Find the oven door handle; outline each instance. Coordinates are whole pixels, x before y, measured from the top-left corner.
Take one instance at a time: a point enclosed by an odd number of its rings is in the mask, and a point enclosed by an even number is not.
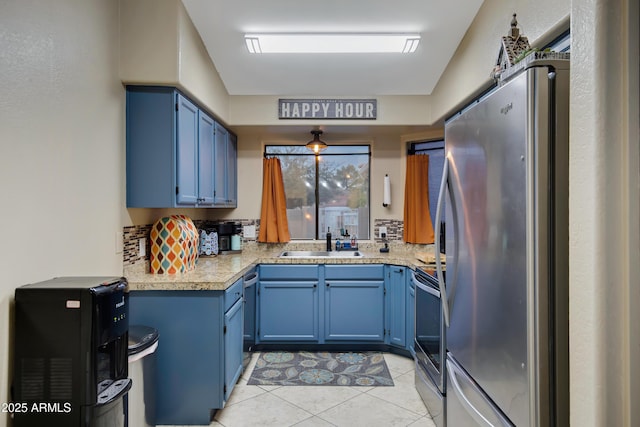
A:
[[[257,273],[254,272],[248,275],[243,278],[244,282],[243,283],[243,287],[248,287],[256,283],[258,278],[258,277]]]
[[[440,299],[441,295],[441,293],[437,290],[427,285],[426,285],[421,282],[416,278],[415,274],[413,274],[412,279],[413,282],[416,287]]]
[[[442,305],[444,322],[446,327],[449,327],[450,322],[449,309],[449,303],[443,274],[441,258],[439,252],[441,235],[439,226],[435,228],[435,243],[434,247],[437,273],[440,291],[442,295]],[[444,203],[444,198],[448,182],[449,166],[448,159],[445,157],[442,179],[440,187],[436,212],[435,218],[439,224],[442,212],[442,207]]]

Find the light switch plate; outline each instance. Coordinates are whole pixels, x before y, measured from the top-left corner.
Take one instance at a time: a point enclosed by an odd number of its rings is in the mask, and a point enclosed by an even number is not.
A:
[[[387,235],[387,228],[386,226],[382,226],[380,227],[379,228],[379,233],[378,237],[381,238],[383,238],[383,234],[386,235]]]
[[[256,229],[255,225],[247,225],[243,227],[243,237],[246,239],[255,239],[256,237]]]

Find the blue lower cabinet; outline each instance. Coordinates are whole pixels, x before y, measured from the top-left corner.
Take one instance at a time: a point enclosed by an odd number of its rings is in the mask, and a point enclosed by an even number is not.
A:
[[[406,323],[407,319],[406,306],[407,302],[406,291],[406,267],[394,266],[387,266],[387,272],[388,284],[387,288],[388,298],[388,306],[387,310],[389,326],[389,344],[404,348],[406,347]]]
[[[319,342],[318,281],[262,281],[262,270],[258,291],[258,339],[262,342],[288,342],[292,341],[307,342]]]
[[[384,280],[374,281],[325,280],[324,307],[324,321],[325,341],[357,341],[384,342]]]
[[[260,266],[260,280],[257,292],[257,343],[272,344],[346,344],[350,343],[373,344],[386,344],[409,351],[413,340],[413,314],[408,311],[414,308],[407,291],[407,267],[377,264],[348,264],[304,265],[270,264]]]
[[[224,349],[225,357],[224,361],[225,367],[225,380],[223,388],[225,402],[228,400],[234,385],[236,384],[242,373],[243,353],[243,300],[239,299],[235,303],[225,314],[224,335]]]
[[[129,324],[145,325],[158,329],[159,341],[156,353],[156,424],[184,425],[191,424],[209,425],[212,409],[222,408],[240,374],[242,367],[242,327],[243,309],[242,298],[235,301],[225,313],[225,306],[231,296],[222,291],[130,291]]]

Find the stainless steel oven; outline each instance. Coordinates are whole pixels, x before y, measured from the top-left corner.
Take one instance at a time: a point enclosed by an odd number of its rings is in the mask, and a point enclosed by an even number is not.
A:
[[[416,388],[429,411],[435,424],[439,427],[446,425],[445,414],[445,400],[446,392],[445,381],[446,375],[445,370],[446,350],[445,333],[446,329],[443,319],[441,296],[435,270],[424,269],[418,268],[413,274],[412,280],[415,286],[415,378]]]

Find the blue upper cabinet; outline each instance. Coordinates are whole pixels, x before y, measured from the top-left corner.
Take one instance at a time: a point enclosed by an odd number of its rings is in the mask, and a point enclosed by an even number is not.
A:
[[[237,207],[237,136],[229,132],[227,151],[227,170],[226,174],[227,182],[227,193],[228,205],[232,207]]]
[[[198,173],[199,123],[199,111],[197,107],[183,96],[178,94],[177,97],[177,118],[176,125],[177,129],[176,150],[177,163],[176,166],[176,204],[181,205],[196,205],[199,199],[198,186]]]
[[[203,111],[199,111],[198,120],[198,170],[198,196],[199,194],[198,204],[202,206],[212,206],[214,203],[214,140],[215,124],[214,120]]]
[[[231,134],[222,126],[217,124],[215,130],[214,157],[215,161],[214,196],[214,205],[217,207],[237,207],[237,139],[235,135]]]
[[[214,121],[212,117],[172,87],[127,86],[126,136],[127,142],[126,164],[127,182],[127,207],[163,208],[174,207],[215,207],[215,182],[217,174],[216,161],[215,133],[223,127]],[[226,167],[221,173],[236,172],[234,163],[233,169]],[[224,207],[235,207],[237,203],[226,203]],[[231,180],[235,183],[235,177]]]

